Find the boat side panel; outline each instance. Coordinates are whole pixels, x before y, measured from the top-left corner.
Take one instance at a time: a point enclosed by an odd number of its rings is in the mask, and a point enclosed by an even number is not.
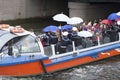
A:
[[[43,68],[40,62],[41,61],[35,61],[37,62],[33,62],[22,64],[20,64],[8,66],[1,66],[0,69],[0,75],[7,76],[24,76],[29,75],[42,74],[44,73]]]
[[[103,53],[99,53],[98,56],[99,57],[95,57],[87,56],[79,58],[74,58],[73,60],[65,61],[67,62],[62,62],[55,64],[47,66],[46,67],[47,72],[52,72],[64,69],[72,67],[79,65],[85,64],[91,62],[103,59],[117,55],[119,55],[120,53],[120,52],[119,52],[115,50],[111,50]]]

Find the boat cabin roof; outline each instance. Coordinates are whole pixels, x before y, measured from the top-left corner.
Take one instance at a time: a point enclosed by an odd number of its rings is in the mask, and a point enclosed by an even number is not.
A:
[[[20,33],[12,33],[10,32],[10,28],[13,28],[15,27],[11,26],[9,28],[5,29],[0,29],[0,44],[1,42],[0,47],[0,51],[4,45],[9,41],[14,38],[22,36],[30,35],[35,36],[34,34],[30,32],[25,30],[24,32]]]

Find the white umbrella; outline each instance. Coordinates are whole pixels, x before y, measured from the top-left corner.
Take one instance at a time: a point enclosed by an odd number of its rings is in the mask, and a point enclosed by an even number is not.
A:
[[[117,24],[120,25],[120,21],[117,21]]]
[[[120,16],[120,11],[115,14],[119,16]]]
[[[91,32],[87,31],[80,31],[79,33],[78,31],[78,36],[83,37],[92,37],[93,35]]]
[[[70,18],[67,22],[67,24],[78,24],[84,21],[83,20],[83,19],[79,17],[74,17]]]
[[[62,13],[60,14],[55,14],[57,15],[53,16],[53,20],[61,22],[67,22],[69,19],[70,18],[66,15]]]

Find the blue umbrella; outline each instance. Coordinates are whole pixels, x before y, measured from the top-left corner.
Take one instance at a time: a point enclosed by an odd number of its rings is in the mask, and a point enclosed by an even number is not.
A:
[[[52,31],[50,32],[55,32],[60,29],[56,26],[52,25],[49,26],[45,27],[43,30],[43,32],[47,32]]]
[[[61,27],[61,30],[72,30],[73,26],[69,25],[65,25]]]
[[[120,18],[120,16],[119,16],[115,13],[111,13],[108,17],[109,20],[115,20],[119,18]]]

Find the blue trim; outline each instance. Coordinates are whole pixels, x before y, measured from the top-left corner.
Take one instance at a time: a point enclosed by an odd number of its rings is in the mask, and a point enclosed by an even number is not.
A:
[[[6,57],[2,57],[2,59],[0,59],[0,66],[7,66],[19,64],[23,64],[32,62],[39,61],[41,58],[41,60],[45,60],[49,58],[47,56],[39,55],[34,55],[34,56],[31,60],[29,56],[30,55],[23,55],[25,56],[20,56],[15,58],[11,56]]]
[[[115,49],[120,47],[120,44],[119,43],[115,44],[114,44],[103,47],[98,48],[86,51],[79,53],[80,54],[75,57],[72,55],[70,55],[58,58],[52,60],[52,63],[46,64],[44,65],[47,66],[52,66],[52,65],[61,63],[71,61],[69,60],[73,60],[84,57],[89,56],[93,58],[97,58],[99,53],[102,52],[103,52]]]

